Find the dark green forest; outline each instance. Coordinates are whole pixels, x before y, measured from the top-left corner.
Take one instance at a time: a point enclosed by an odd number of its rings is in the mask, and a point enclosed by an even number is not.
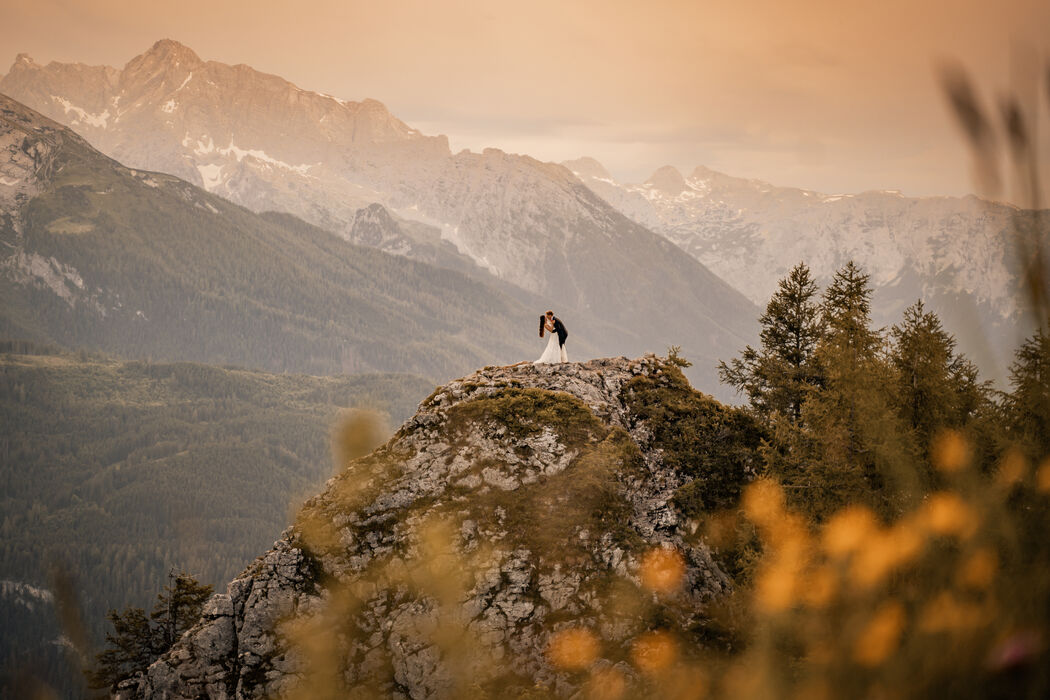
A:
[[[380,411],[393,426],[407,417],[434,386],[429,381],[409,375],[373,375],[325,377],[268,373],[190,363],[158,364],[118,361],[82,352],[74,354],[25,343],[6,342],[0,349],[0,492],[2,496],[0,535],[0,579],[51,591],[56,575],[71,577],[92,644],[99,644],[106,628],[106,611],[132,606],[148,608],[172,566],[220,589],[285,528],[299,500],[315,493],[332,471],[330,432],[342,411],[352,406]],[[0,604],[0,663],[10,683],[13,670],[35,666],[42,678],[66,677],[67,691],[80,680],[75,669],[61,674],[67,647],[55,644],[60,629],[50,604],[23,591],[4,589]]]

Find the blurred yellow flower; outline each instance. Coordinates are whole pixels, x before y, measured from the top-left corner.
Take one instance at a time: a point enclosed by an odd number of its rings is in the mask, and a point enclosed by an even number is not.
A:
[[[763,537],[766,543],[775,548],[787,548],[799,551],[808,551],[810,544],[809,530],[804,519],[795,513],[783,512],[773,528],[763,528]]]
[[[555,633],[551,638],[547,648],[547,655],[551,665],[564,670],[577,670],[589,667],[597,657],[599,649],[599,642],[593,633],[583,628],[570,628]]]
[[[934,438],[931,453],[932,461],[937,469],[949,473],[958,471],[969,464],[973,450],[966,438],[957,431],[947,429],[942,431]]]
[[[874,514],[869,508],[862,506],[849,506],[839,511],[831,517],[823,529],[822,540],[824,549],[830,556],[843,557],[859,549],[872,534],[878,530],[878,524]]]
[[[668,669],[675,661],[677,654],[677,645],[669,633],[662,631],[653,631],[644,634],[637,638],[631,648],[631,657],[635,666],[644,673],[652,675]]]
[[[652,591],[663,594],[672,593],[681,587],[685,573],[685,567],[682,557],[675,549],[655,548],[645,554],[640,565],[639,573],[643,586]]]
[[[879,608],[856,640],[853,649],[853,657],[860,664],[869,667],[879,666],[896,650],[905,622],[905,613],[902,605],[895,601],[888,601]]]
[[[996,551],[986,547],[977,550],[966,559],[959,568],[958,581],[961,585],[976,589],[987,589],[994,580],[998,565],[998,557]]]
[[[1042,459],[1036,475],[1036,488],[1042,493],[1050,493],[1050,457]]]
[[[828,665],[834,661],[836,654],[836,644],[838,640],[831,639],[819,634],[814,634],[809,641],[810,645],[805,656],[805,663],[811,666],[816,665]]]
[[[925,539],[911,519],[904,519],[889,529],[877,531],[867,538],[865,545],[855,553],[850,571],[852,579],[858,584],[865,587],[876,585],[897,568],[912,561],[921,553]]]
[[[947,536],[957,536],[963,539],[968,539],[976,532],[978,525],[978,515],[958,494],[951,492],[937,492],[929,496],[920,508],[918,515],[919,521],[924,528],[933,534]]]
[[[1006,488],[1012,486],[1024,479],[1028,469],[1028,465],[1026,459],[1019,449],[1013,448],[1008,451],[1001,460],[995,476],[996,483],[1002,487]]]
[[[765,565],[757,576],[755,584],[755,598],[756,606],[765,612],[770,613],[782,612],[790,608],[795,601],[796,569],[782,560]]]
[[[788,609],[798,602],[798,588],[801,582],[801,576],[809,560],[809,541],[804,532],[793,528],[787,528],[789,533],[781,539],[778,546],[767,553],[762,566],[757,575],[755,586],[755,597],[756,605],[765,611],[772,613],[781,612]]]
[[[626,688],[626,681],[622,672],[614,668],[603,668],[593,673],[586,687],[586,697],[590,700],[618,700],[624,695]]]
[[[303,540],[312,550],[320,552],[335,549],[340,546],[340,534],[332,522],[322,514],[316,511],[303,508],[296,521],[296,528]]]
[[[918,625],[920,630],[927,633],[947,632],[975,628],[982,624],[984,617],[982,610],[978,605],[968,602],[961,602],[949,592],[942,592],[924,607],[920,616]]]
[[[802,596],[807,605],[814,608],[818,608],[828,605],[837,592],[838,588],[838,575],[835,569],[825,565],[812,570],[803,585]]]
[[[784,511],[784,497],[780,486],[771,480],[762,478],[754,481],[744,490],[742,503],[745,514],[754,522],[761,527],[772,529],[781,517]]]
[[[722,677],[721,681],[722,691],[721,695],[726,698],[741,699],[759,698],[769,696],[767,680],[762,673],[764,669],[758,667],[753,663],[744,660],[732,663]]]

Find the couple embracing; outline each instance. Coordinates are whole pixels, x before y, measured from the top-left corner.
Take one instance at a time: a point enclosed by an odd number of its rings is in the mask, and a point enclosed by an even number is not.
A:
[[[539,334],[541,339],[547,331],[551,336],[542,355],[534,364],[551,364],[568,362],[565,344],[568,333],[562,321],[554,315],[553,311],[549,310],[540,317]]]

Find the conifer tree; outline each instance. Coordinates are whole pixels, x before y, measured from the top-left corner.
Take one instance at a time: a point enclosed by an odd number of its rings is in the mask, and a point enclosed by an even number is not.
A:
[[[1043,327],[1019,346],[1009,370],[1012,392],[1004,397],[1003,405],[1010,437],[1021,445],[1032,457],[1039,459],[1050,454],[1050,333]]]
[[[924,486],[932,486],[936,476],[928,461],[932,442],[941,428],[972,429],[980,445],[991,442],[985,424],[990,404],[988,385],[979,381],[977,368],[971,361],[955,352],[956,342],[953,336],[944,330],[936,314],[927,310],[920,299],[905,311],[902,321],[891,329],[892,346],[889,355],[895,374],[894,405],[899,417],[913,434],[917,448],[925,458]]]
[[[798,263],[780,283],[760,320],[761,327],[761,351],[748,347],[728,364],[719,362],[721,380],[747,395],[752,408],[761,416],[769,420],[776,415],[786,416],[792,423],[797,423],[808,388],[818,383],[819,377],[813,361],[813,353],[821,334],[820,309],[813,300],[817,289],[806,263]]]
[[[131,607],[120,613],[112,609],[107,616],[113,627],[113,631],[106,633],[107,648],[97,655],[95,668],[87,672],[89,686],[98,689],[115,689],[119,682],[148,667],[156,657],[154,653],[155,641],[154,631],[143,609]]]
[[[955,353],[956,341],[942,326],[936,314],[926,310],[921,299],[904,311],[903,321],[891,330],[893,345],[890,357],[896,371],[897,404],[899,415],[917,434],[919,444],[926,447],[939,427],[962,428],[977,409],[981,399],[982,387],[978,384],[976,367],[969,360]]]
[[[198,621],[201,608],[212,592],[212,586],[200,584],[194,577],[184,572],[176,574],[172,571],[169,575],[169,582],[158,595],[156,603],[150,617],[155,626],[157,638],[156,646],[159,650],[158,656],[172,646],[186,630]]]
[[[864,502],[884,512],[895,508],[890,492],[916,491],[910,457],[912,449],[893,410],[889,393],[893,372],[882,355],[882,335],[870,327],[870,277],[851,261],[837,272],[823,296],[821,310],[824,333],[813,353],[823,381],[819,388],[810,390],[803,408],[799,430],[788,434],[789,448],[779,467],[787,483],[797,489],[796,498],[799,505],[818,518],[849,502]]]
[[[107,649],[97,655],[95,668],[87,672],[89,685],[93,688],[114,690],[121,681],[144,671],[174,644],[199,618],[202,606],[211,594],[213,586],[200,584],[194,577],[183,572],[176,574],[172,572],[169,576],[169,582],[158,595],[154,609],[147,619],[144,609],[131,607],[120,613],[112,609],[107,617],[113,625],[113,631],[106,634]]]

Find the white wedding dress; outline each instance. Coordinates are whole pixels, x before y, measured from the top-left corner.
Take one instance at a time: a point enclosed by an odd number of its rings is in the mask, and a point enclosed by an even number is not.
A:
[[[557,334],[550,333],[549,341],[543,353],[539,359],[534,362],[534,364],[553,364],[563,362],[562,353]]]

